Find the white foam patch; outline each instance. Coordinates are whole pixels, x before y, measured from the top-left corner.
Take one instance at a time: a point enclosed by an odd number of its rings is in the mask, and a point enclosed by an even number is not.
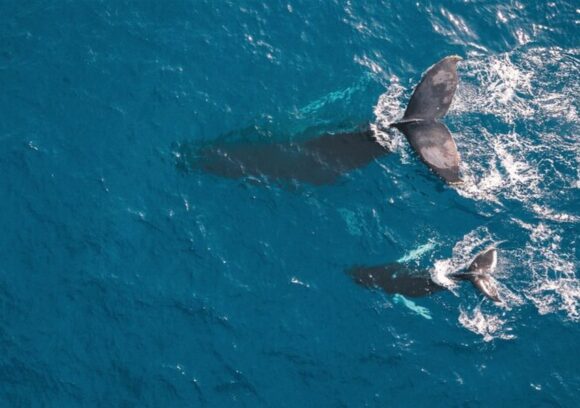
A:
[[[564,312],[569,320],[580,321],[580,280],[576,277],[577,265],[573,248],[567,252],[562,246],[562,239],[557,230],[557,226],[550,226],[546,223],[541,222],[530,231],[530,238],[528,244],[518,253],[518,261],[524,270],[528,271],[529,282],[523,289],[524,294],[536,307],[541,314]]]
[[[506,325],[507,321],[496,314],[487,314],[482,311],[480,306],[478,306],[470,312],[461,308],[460,314],[458,319],[461,325],[476,334],[482,336],[483,340],[487,342],[491,341],[496,338],[506,340],[514,339],[515,335],[511,333],[511,328]]]
[[[434,264],[433,268],[430,270],[431,278],[435,283],[448,289],[455,293],[454,288],[458,287],[457,286],[457,282],[449,277],[450,275],[458,271],[458,268],[454,264],[452,259],[447,259],[443,260],[437,260]]]
[[[302,281],[296,277],[292,277],[290,281],[290,283],[308,288],[310,288],[310,286],[309,284]]]
[[[561,311],[565,312],[568,318],[573,321],[580,321],[580,310],[578,306],[580,302],[580,283],[578,279],[572,278],[560,278],[556,279],[539,280],[535,287],[530,288],[527,293],[527,297],[535,304],[540,314],[546,314]]]
[[[481,119],[467,123],[457,123],[454,135],[462,158],[461,169],[465,183],[457,189],[460,195],[473,199],[485,201],[503,206],[513,200],[523,203],[525,207],[541,218],[561,222],[578,222],[578,215],[561,212],[550,207],[546,201],[553,200],[555,190],[579,188],[580,171],[574,176],[565,173],[562,169],[578,169],[580,150],[576,136],[578,132],[577,95],[580,88],[580,79],[573,61],[563,50],[536,48],[523,51],[516,51],[495,56],[478,57],[462,62],[459,66],[460,83],[449,117],[450,121],[484,115]],[[490,120],[494,129],[502,128],[502,132],[488,131],[485,126]],[[558,124],[557,131],[551,123],[547,120]]]
[[[495,56],[479,58],[471,58],[462,62],[458,67],[459,75],[461,79],[460,84],[454,97],[453,108],[454,112],[473,112],[490,114],[503,119],[507,122],[511,122],[517,117],[529,117],[534,113],[532,108],[522,95],[532,93],[531,80],[533,75],[532,71],[525,71],[512,62],[510,52]]]
[[[390,80],[387,91],[380,96],[378,101],[374,108],[375,122],[370,125],[378,142],[387,148],[392,151],[403,151],[402,147],[407,145],[404,136],[395,129],[389,128],[389,125],[402,117],[404,113],[403,98],[405,88],[399,83],[399,79],[393,76]]]
[[[552,221],[566,223],[576,223],[580,222],[580,216],[572,214],[561,212],[557,212],[549,207],[536,204],[532,204],[532,210],[538,215],[544,219]]]
[[[523,202],[529,202],[530,198],[540,198],[544,192],[539,187],[542,178],[535,164],[529,162],[527,156],[534,148],[528,140],[513,132],[506,134],[492,134],[483,128],[464,132],[470,135],[470,140],[461,140],[459,149],[462,153],[463,160],[461,167],[464,184],[457,189],[459,193],[469,198],[488,201],[500,204],[505,200],[517,200]],[[478,135],[472,134],[477,131]]]
[[[517,293],[511,290],[506,286],[498,279],[496,279],[496,287],[498,291],[498,296],[500,300],[500,303],[496,303],[495,305],[505,310],[510,310],[514,308],[522,306],[525,303],[524,298]],[[503,275],[507,278],[504,270]],[[502,275],[502,271],[500,271],[500,275]]]

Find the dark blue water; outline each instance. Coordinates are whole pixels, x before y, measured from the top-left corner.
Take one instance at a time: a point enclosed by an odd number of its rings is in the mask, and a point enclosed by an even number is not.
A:
[[[314,2],[306,1],[0,1],[0,227],[0,405],[9,407],[116,406],[475,406],[577,406],[580,402],[580,283],[578,275],[579,195],[579,5],[571,1]],[[413,86],[427,67],[451,53],[465,58],[459,65],[460,86],[446,121],[462,154],[465,185],[458,189],[446,187],[419,160],[397,132],[376,134],[395,151],[325,187],[299,183],[290,188],[275,182],[225,179],[200,172],[184,172],[176,163],[179,146],[203,144],[252,127],[273,142],[370,123],[381,124],[401,116]],[[435,279],[470,260],[480,248],[501,240],[498,273],[505,302],[501,307],[484,300],[466,283],[429,297],[412,300],[360,288],[343,272],[351,266],[404,260],[429,270]]]

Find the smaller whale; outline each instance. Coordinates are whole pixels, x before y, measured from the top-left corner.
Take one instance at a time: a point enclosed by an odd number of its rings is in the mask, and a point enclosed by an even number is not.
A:
[[[430,273],[405,263],[396,263],[367,267],[354,267],[347,271],[356,283],[367,288],[378,288],[390,294],[399,294],[411,297],[420,297],[430,295],[447,289],[432,280]],[[449,275],[451,279],[458,282],[463,281],[469,281],[486,297],[496,303],[501,302],[497,282],[493,276],[497,263],[497,248],[490,247],[477,254],[466,270],[457,272]]]

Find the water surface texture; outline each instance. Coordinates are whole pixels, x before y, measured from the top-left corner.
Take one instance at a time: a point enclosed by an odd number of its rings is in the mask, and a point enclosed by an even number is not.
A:
[[[578,242],[580,219],[579,171],[580,11],[574,1],[229,1],[131,1],[1,0],[0,5],[0,333],[0,406],[41,407],[348,406],[580,406],[580,283],[578,273]],[[273,181],[266,177],[228,180],[184,165],[184,153],[217,141],[273,143],[307,139],[326,132],[350,131],[371,122],[377,136],[392,152],[325,185]],[[458,90],[446,120],[460,151],[465,184],[457,189],[446,186],[420,162],[401,134],[380,129],[401,116],[414,86],[428,66],[453,53],[461,56]],[[412,299],[359,287],[345,271],[354,266],[406,261],[441,281],[489,244],[501,241],[497,275],[505,302],[501,307],[485,299],[466,283],[428,297]]]

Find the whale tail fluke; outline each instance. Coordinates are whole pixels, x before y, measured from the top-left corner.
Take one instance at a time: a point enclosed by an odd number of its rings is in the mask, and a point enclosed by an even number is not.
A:
[[[468,267],[467,271],[459,273],[453,275],[454,278],[462,280],[468,280],[483,294],[488,298],[497,303],[501,302],[499,295],[498,283],[494,277],[493,274],[497,265],[497,250],[495,245],[484,250],[477,255]]]
[[[457,184],[461,183],[459,168],[460,157],[455,143],[447,127],[436,120],[445,116],[449,109],[458,84],[458,77],[456,68],[457,62],[462,59],[457,56],[449,56],[440,61],[427,70],[418,86],[415,88],[403,117],[400,121],[392,123],[389,127],[394,127],[401,131],[425,163],[438,175],[450,184]]]
[[[419,154],[422,160],[438,175],[450,184],[459,184],[462,182],[459,169],[460,157],[455,143],[447,127],[443,124],[433,120],[428,121],[419,121],[401,122],[391,125],[398,129],[404,134],[411,145]]]

